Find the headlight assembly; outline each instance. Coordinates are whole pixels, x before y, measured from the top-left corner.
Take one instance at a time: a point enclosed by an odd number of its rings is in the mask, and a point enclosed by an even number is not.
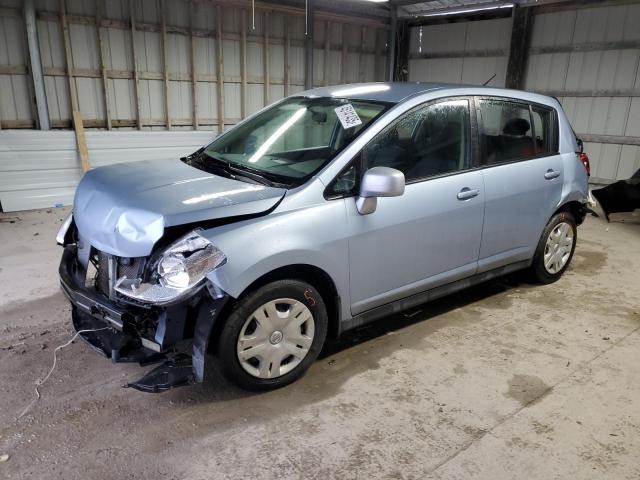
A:
[[[224,264],[226,260],[225,255],[208,240],[195,231],[183,237],[168,247],[162,254],[156,262],[151,265],[152,271],[148,281],[144,283],[139,279],[129,279],[122,277],[116,283],[115,290],[121,294],[139,301],[157,304],[165,304],[173,301],[187,293],[202,282],[208,272]]]

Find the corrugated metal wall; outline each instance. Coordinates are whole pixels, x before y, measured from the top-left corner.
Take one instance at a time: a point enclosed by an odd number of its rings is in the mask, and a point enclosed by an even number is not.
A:
[[[238,2],[239,7],[229,2],[174,0],[36,0],[37,27],[50,121],[53,128],[71,128],[72,95],[74,91],[85,129],[164,130],[167,135],[135,137],[142,149],[129,152],[126,158],[133,160],[144,158],[157,143],[184,155],[203,142],[183,141],[171,133],[177,130],[221,130],[237,123],[240,119],[285,96],[304,90],[305,78],[305,19],[303,10],[277,5],[257,4],[254,26],[249,2]],[[3,130],[0,135],[0,201],[4,210],[45,207],[68,202],[80,174],[80,163],[75,154],[72,133],[59,136],[37,132],[18,137]],[[386,43],[386,26],[376,21],[318,12],[315,23],[314,86],[385,79]],[[35,128],[36,115],[28,63],[28,54],[21,0],[0,0],[0,129]],[[116,155],[100,158],[97,148],[88,145],[91,166],[122,158]],[[49,141],[46,163],[30,162],[26,160]],[[128,136],[107,136],[104,141],[128,145]],[[66,46],[70,56],[70,76],[65,53]],[[16,138],[25,140],[25,149],[15,142]],[[89,131],[87,135],[90,142],[97,137]]]
[[[524,89],[559,97],[576,133],[585,140],[585,149],[590,156],[592,168],[592,183],[605,183],[628,177],[640,168],[640,3],[598,6],[535,13]],[[504,86],[510,40],[511,18],[452,23],[412,28],[409,67],[409,79],[414,80],[481,84],[495,71],[498,75],[491,85]]]
[[[0,129],[3,124],[19,127],[32,127],[34,123],[32,100],[32,93],[30,89],[30,81],[27,68],[28,54],[24,23],[21,15],[15,12],[22,2],[18,0],[1,0],[0,5]]]
[[[585,149],[589,155],[592,167],[592,182],[606,182],[627,178],[640,168],[640,76],[639,72],[640,52],[640,3],[537,14],[535,19],[525,85],[526,89],[558,96],[576,132],[585,140]]]
[[[68,81],[62,18],[59,0],[36,0],[37,24],[50,118],[54,127],[71,127],[70,83],[77,93],[79,106],[86,127],[199,128],[219,128],[221,120],[218,110],[224,108],[224,125],[233,125],[244,115],[304,88],[305,16],[263,8],[256,11],[254,28],[249,10],[208,2],[190,2],[186,0],[68,0],[64,1],[73,79]],[[371,28],[371,22],[348,24],[343,21],[315,20],[315,85],[384,79],[385,28]],[[7,128],[33,127],[33,108],[29,93],[26,44],[20,0],[0,0],[0,40],[0,80],[3,86],[0,101],[0,127]]]
[[[504,86],[511,29],[511,18],[501,18],[492,20],[451,23],[411,28],[410,37],[409,68],[409,80],[477,84],[483,84],[495,74],[495,78],[491,81],[491,86]]]
[[[0,132],[0,198],[4,211],[14,211],[58,206],[71,204],[76,186],[82,174],[73,131],[50,131],[46,132],[23,130],[13,130]],[[120,162],[134,160],[178,158],[188,154],[212,140],[214,133],[210,131],[163,132],[113,131],[88,131],[86,135],[89,154],[94,167]]]

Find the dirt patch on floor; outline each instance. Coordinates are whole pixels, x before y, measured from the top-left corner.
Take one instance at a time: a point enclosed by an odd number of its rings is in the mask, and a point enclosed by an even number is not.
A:
[[[550,392],[551,387],[538,377],[530,375],[525,375],[517,374],[512,377],[508,383],[508,391],[504,394],[505,396],[516,400],[523,406],[528,405],[535,401],[538,401]]]
[[[572,270],[578,271],[582,274],[592,275],[597,273],[607,264],[607,253],[603,251],[588,250],[581,248],[575,251],[571,266]]]

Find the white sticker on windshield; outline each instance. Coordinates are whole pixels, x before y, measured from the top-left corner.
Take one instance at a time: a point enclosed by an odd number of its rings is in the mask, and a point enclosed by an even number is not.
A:
[[[343,129],[348,129],[363,123],[354,108],[351,104],[347,104],[336,108],[335,109],[336,114],[342,125]]]

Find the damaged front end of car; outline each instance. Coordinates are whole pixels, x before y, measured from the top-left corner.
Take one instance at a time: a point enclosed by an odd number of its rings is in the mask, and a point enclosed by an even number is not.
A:
[[[214,324],[229,297],[207,279],[206,274],[227,262],[224,254],[196,230],[192,231],[147,257],[120,257],[97,249],[81,236],[70,215],[61,228],[56,241],[64,248],[59,270],[62,290],[71,302],[73,326],[87,343],[114,362],[139,362],[142,366],[160,363],[140,379],[126,386],[147,392],[159,392],[175,387],[202,382],[204,378],[204,364],[210,336]]]

